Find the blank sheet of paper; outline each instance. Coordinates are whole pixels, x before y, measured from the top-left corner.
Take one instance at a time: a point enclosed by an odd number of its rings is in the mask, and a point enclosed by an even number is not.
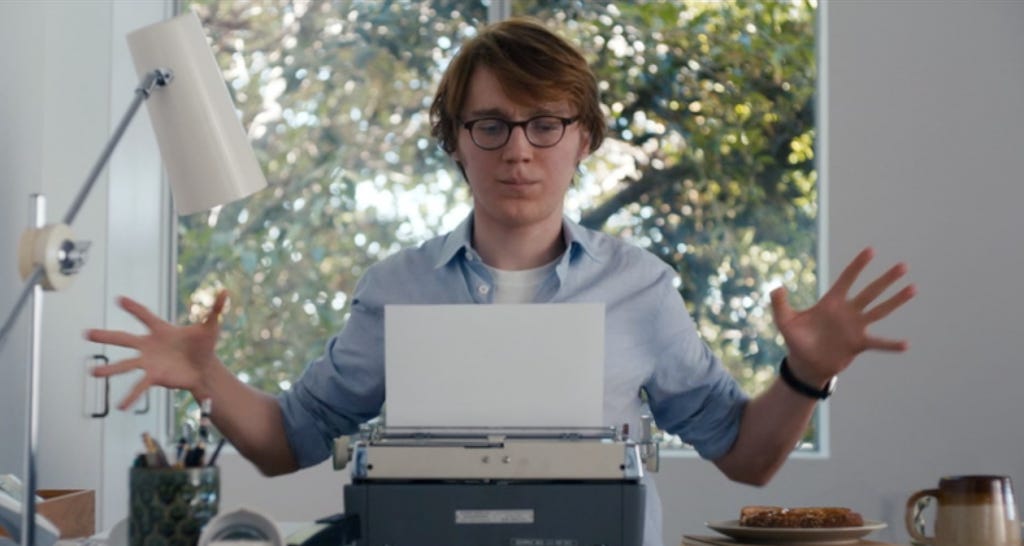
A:
[[[602,426],[604,363],[604,304],[568,304],[387,305],[385,309],[386,423],[388,427],[591,427]]]

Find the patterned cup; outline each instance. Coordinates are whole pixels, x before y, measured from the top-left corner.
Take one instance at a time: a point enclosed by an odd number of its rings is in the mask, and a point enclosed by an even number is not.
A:
[[[219,478],[218,467],[206,467],[192,468],[151,468],[135,467],[130,471],[129,546],[196,546],[203,526],[217,514],[219,498]]]

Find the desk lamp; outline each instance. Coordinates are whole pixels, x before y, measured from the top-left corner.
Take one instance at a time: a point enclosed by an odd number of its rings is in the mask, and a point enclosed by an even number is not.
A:
[[[142,79],[131,103],[70,206],[61,223],[45,225],[45,198],[41,195],[33,194],[29,228],[22,235],[19,246],[19,271],[25,282],[12,310],[0,330],[0,347],[23,309],[31,300],[30,363],[27,396],[27,437],[26,441],[21,546],[36,546],[35,526],[36,458],[38,423],[38,386],[40,370],[40,338],[42,303],[42,290],[61,290],[84,264],[89,243],[72,239],[71,225],[141,103],[145,100],[171,187],[174,206],[179,215],[192,214],[248,196],[266,186],[266,181],[242,128],[220,71],[206,41],[199,19],[193,12],[130,32],[127,39],[136,70]]]

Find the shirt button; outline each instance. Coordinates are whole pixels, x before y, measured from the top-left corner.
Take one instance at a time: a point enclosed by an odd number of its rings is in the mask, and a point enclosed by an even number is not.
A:
[[[489,293],[490,289],[489,285],[484,284],[480,284],[477,288],[479,294],[483,295],[487,295]]]

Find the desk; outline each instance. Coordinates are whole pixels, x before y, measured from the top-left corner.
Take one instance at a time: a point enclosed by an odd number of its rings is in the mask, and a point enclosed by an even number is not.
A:
[[[128,546],[127,519],[123,519],[111,528],[88,537],[72,539],[62,539],[57,541],[54,546]],[[312,522],[275,522],[286,544],[289,537],[312,525]]]

